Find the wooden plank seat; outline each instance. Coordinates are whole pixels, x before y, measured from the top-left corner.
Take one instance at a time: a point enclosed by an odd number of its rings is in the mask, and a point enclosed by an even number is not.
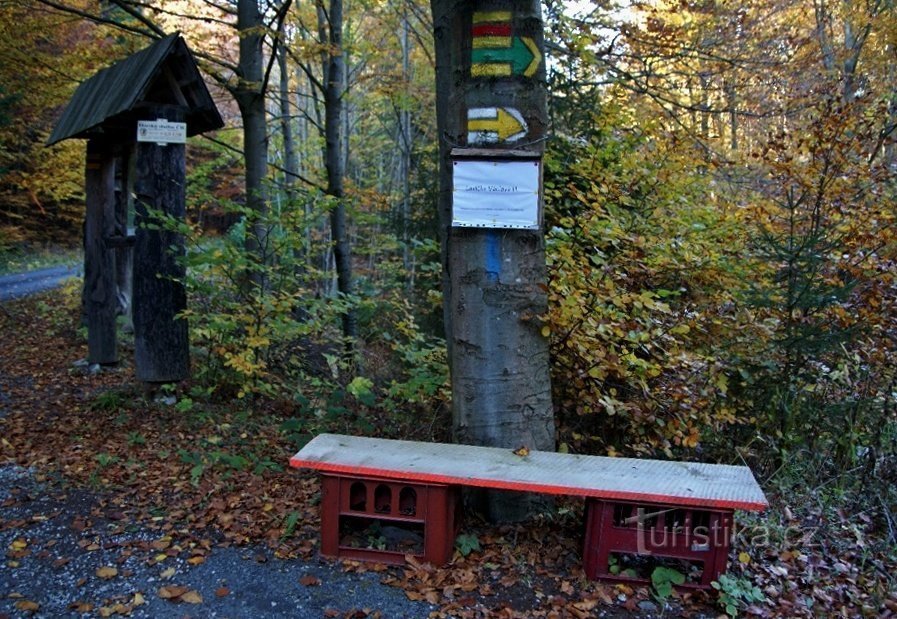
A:
[[[533,451],[522,457],[510,449],[321,434],[289,460],[292,467],[313,469],[322,473],[322,551],[324,555],[402,564],[407,553],[438,565],[450,560],[457,526],[458,488],[463,486],[583,497],[587,499],[584,568],[588,577],[643,582],[651,577],[639,569],[646,558],[664,561],[685,561],[698,568],[686,585],[706,587],[725,570],[734,509],[761,511],[768,506],[764,495],[748,467],[725,465],[594,456]]]

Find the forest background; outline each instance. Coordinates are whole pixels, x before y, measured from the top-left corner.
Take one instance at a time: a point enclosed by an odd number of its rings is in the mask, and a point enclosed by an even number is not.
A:
[[[566,7],[560,2],[544,3],[551,128],[545,158],[545,216],[550,310],[536,317],[550,341],[553,396],[561,451],[608,455],[646,455],[750,464],[759,478],[784,488],[823,488],[844,508],[868,515],[883,541],[897,543],[897,249],[895,223],[897,92],[897,14],[885,0],[769,0],[604,3]],[[196,0],[135,1],[1,0],[0,13],[0,250],[8,256],[38,244],[79,244],[83,214],[84,145],[75,141],[45,149],[44,141],[78,82],[168,32],[180,30],[199,60],[228,127],[188,144],[188,312],[195,367],[189,397],[211,401],[250,399],[289,411],[282,428],[299,442],[323,430],[449,440],[450,400],[441,312],[433,40],[430,7],[415,0],[331,0],[315,3]]]

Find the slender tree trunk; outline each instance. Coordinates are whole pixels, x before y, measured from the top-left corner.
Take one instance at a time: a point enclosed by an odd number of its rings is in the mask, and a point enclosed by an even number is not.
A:
[[[403,262],[404,272],[411,274],[410,242],[409,226],[411,209],[410,200],[410,174],[412,149],[411,120],[411,112],[407,105],[411,77],[410,64],[410,44],[409,35],[410,25],[408,19],[407,9],[403,10],[401,39],[402,57],[402,74],[404,89],[406,96],[399,113],[400,147],[399,183],[401,190],[401,215],[400,232],[403,250]],[[413,277],[408,277],[407,289],[413,288]]]
[[[287,60],[286,44],[284,44],[278,55],[278,61],[280,76],[280,122],[283,141],[285,171],[284,176],[285,191],[290,208],[294,208],[295,194],[295,185],[298,173],[298,162],[293,130],[293,117],[290,96],[290,75]]]
[[[263,82],[263,22],[256,0],[238,0],[239,61],[239,84],[231,91],[239,107],[243,123],[244,151],[246,171],[245,178],[246,203],[249,208],[260,215],[267,214],[267,193],[265,185],[268,161],[268,146],[267,123]],[[267,228],[263,221],[257,221],[247,232],[246,246],[248,250],[256,254],[260,263],[267,263]],[[264,286],[264,278],[256,272],[251,279],[259,286]]]
[[[738,149],[738,126],[737,103],[737,89],[734,81],[727,81],[724,86],[727,100],[730,141],[730,149],[735,153]]]
[[[461,121],[452,111],[452,102],[459,97],[454,91],[454,84],[462,79],[463,74],[460,67],[453,66],[452,57],[460,54],[461,38],[455,36],[451,14],[457,3],[450,0],[431,0],[431,10],[433,19],[435,54],[436,102],[436,120],[439,160],[437,207],[440,248],[440,258],[442,266],[443,322],[449,360],[453,357],[453,330],[451,302],[453,295],[451,273],[449,261],[449,242],[451,230],[452,192],[452,168],[451,153],[452,145],[462,143],[464,131]]]
[[[353,291],[350,245],[348,239],[346,211],[344,201],[344,177],[345,173],[341,134],[345,63],[342,47],[342,0],[330,0],[328,15],[328,39],[330,50],[326,67],[326,79],[324,96],[325,106],[325,164],[327,175],[327,194],[336,199],[330,215],[332,239],[338,290],[343,295],[351,295]],[[342,316],[343,335],[351,342],[357,337],[356,312],[350,307]]]
[[[888,165],[892,165],[897,159],[897,148],[895,148],[895,131],[897,131],[897,46],[892,44],[888,46],[887,50],[890,61],[888,65],[888,74],[889,78],[887,82],[890,87],[890,94],[888,106],[888,117],[883,131],[885,143],[884,150],[884,162]]]

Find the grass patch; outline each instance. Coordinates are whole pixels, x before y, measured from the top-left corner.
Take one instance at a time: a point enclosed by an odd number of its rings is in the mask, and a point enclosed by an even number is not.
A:
[[[80,248],[69,248],[52,245],[38,245],[30,243],[19,243],[21,244],[0,245],[0,276],[58,266],[75,266],[83,262],[83,254]]]

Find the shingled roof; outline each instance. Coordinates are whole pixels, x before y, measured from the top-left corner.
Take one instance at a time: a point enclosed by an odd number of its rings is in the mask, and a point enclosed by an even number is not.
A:
[[[99,72],[79,86],[47,141],[47,146],[71,138],[88,138],[103,134],[127,132],[132,140],[136,138],[136,121],[144,104],[177,105],[185,108],[188,135],[195,135],[222,127],[224,123],[201,76],[192,55],[183,39],[176,33],[159,40],[150,46]]]

